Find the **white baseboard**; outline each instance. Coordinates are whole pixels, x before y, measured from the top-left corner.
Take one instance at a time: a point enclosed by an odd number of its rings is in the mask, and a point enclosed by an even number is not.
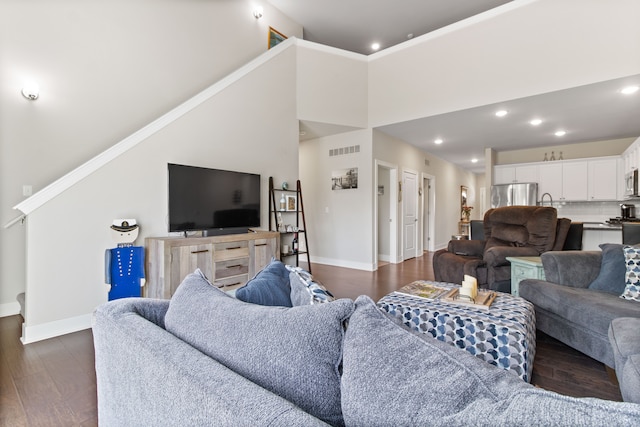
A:
[[[387,262],[391,262],[391,258],[390,255],[386,254],[378,254],[378,260],[380,261]]]
[[[32,326],[25,326],[23,323],[23,333],[21,339],[22,344],[27,344],[86,329],[91,328],[92,317],[92,313],[88,314],[60,320]]]
[[[361,263],[328,258],[316,257],[312,257],[311,262],[326,265],[349,268],[368,271],[375,271],[375,264],[371,263]]]
[[[0,317],[5,317],[19,314],[20,312],[20,305],[17,301],[15,302],[0,304]]]

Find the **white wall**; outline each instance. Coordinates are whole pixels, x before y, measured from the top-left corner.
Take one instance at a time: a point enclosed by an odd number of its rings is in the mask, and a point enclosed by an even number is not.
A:
[[[370,125],[374,127],[549,92],[640,73],[640,36],[640,2],[633,0],[600,1],[594,0],[539,0],[535,1],[514,1],[488,12],[411,40],[401,45],[370,56],[369,93]]]
[[[267,50],[268,26],[272,26],[288,36],[302,37],[302,27],[265,2],[264,19],[256,20],[251,12],[254,5],[252,0],[228,0],[205,2],[197,0],[78,0],[32,1],[0,0],[0,157],[0,226],[20,214],[11,208],[23,200],[22,185],[31,184],[35,192],[67,173]],[[0,228],[0,316],[17,313],[16,295],[25,290],[25,227],[17,225],[9,229]],[[41,87],[40,99],[34,102],[26,101],[20,94],[24,79],[36,79]],[[78,211],[67,209],[56,221],[63,223],[73,222]]]
[[[300,143],[300,177],[303,188],[311,261],[327,264],[366,270],[374,270],[373,241],[373,182],[372,139],[370,130],[359,130],[303,142]],[[331,171],[344,169],[358,167],[358,189],[331,190]],[[360,145],[360,152],[329,157],[329,149],[355,146]]]
[[[475,206],[480,202],[476,196],[476,175],[421,150],[405,142],[378,131],[373,131],[373,158],[399,166],[398,176],[402,176],[403,169],[418,171],[420,176],[425,173],[435,177],[436,185],[432,190],[436,195],[436,200],[434,213],[436,226],[431,235],[436,249],[445,247],[453,234],[458,234],[458,222],[460,218],[460,186],[465,184],[469,189],[468,205]],[[472,219],[481,218],[481,214],[475,210],[472,214]],[[402,243],[398,241],[398,253],[401,253]],[[402,235],[401,231],[398,227],[398,236]]]
[[[496,164],[504,164],[523,163],[543,161],[545,153],[550,157],[553,150],[557,159],[561,152],[565,160],[586,158],[593,157],[601,157],[617,155],[621,155],[637,138],[623,138],[614,140],[594,141],[575,144],[559,145],[527,149],[496,152]]]
[[[28,251],[26,317],[23,339],[28,342],[66,328],[68,319],[76,319],[79,326],[99,303],[105,302],[107,297],[104,279],[104,250],[113,246],[109,226],[113,218],[136,218],[142,226],[138,244],[142,245],[145,237],[167,235],[167,162],[259,173],[262,177],[262,228],[268,227],[268,206],[267,193],[268,177],[272,175],[277,182],[284,180],[295,183],[298,173],[297,138],[298,134],[295,103],[295,50],[291,47],[219,94],[125,153],[29,215],[27,246]],[[71,215],[73,226],[68,226]]]
[[[368,120],[367,104],[368,94],[368,64],[366,56],[347,52],[313,43],[300,41],[298,49],[298,78],[297,85],[298,119],[338,125],[366,128]]]

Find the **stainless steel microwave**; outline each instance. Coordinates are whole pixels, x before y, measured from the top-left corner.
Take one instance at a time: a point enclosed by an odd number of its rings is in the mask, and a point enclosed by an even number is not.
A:
[[[637,169],[632,171],[625,174],[625,197],[640,197],[638,185],[639,177],[639,173]]]

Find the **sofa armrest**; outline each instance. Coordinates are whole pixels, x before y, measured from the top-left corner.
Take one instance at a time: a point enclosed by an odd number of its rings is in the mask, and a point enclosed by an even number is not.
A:
[[[613,349],[616,375],[619,382],[623,400],[627,402],[640,403],[640,318],[621,317],[613,319],[609,327],[608,336]]]
[[[506,257],[515,257],[538,256],[539,254],[536,248],[530,247],[499,246],[498,246],[493,246],[485,251],[483,258],[488,267],[496,267],[510,264]]]
[[[485,245],[485,240],[451,240],[448,245],[448,251],[457,255],[476,257],[482,257]]]
[[[550,251],[542,254],[541,258],[545,274],[546,280],[550,282],[562,285],[580,288],[586,288],[598,275],[600,270],[602,255],[602,251]]]

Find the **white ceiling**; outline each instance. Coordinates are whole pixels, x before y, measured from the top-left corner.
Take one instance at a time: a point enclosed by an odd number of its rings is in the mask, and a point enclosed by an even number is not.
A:
[[[326,45],[367,55],[374,52],[370,47],[373,42],[380,43],[380,49],[384,49],[408,40],[408,33],[416,37],[506,3],[511,0],[333,0],[268,0],[271,4],[303,26],[304,39]]]
[[[640,75],[625,78],[471,109],[384,126],[380,130],[469,170],[483,173],[485,146],[501,151],[640,136],[640,92],[626,96],[618,93],[622,87],[628,85],[640,85]],[[415,37],[509,2],[504,0],[339,0],[269,0],[273,5],[303,26],[306,40],[368,55],[372,53],[371,43],[379,42],[382,50],[405,41],[409,33]],[[303,122],[301,126],[301,140],[332,134],[341,130],[334,127],[317,123]],[[505,109],[510,113],[501,119],[494,116],[497,109]],[[544,122],[535,128],[527,123],[536,116]],[[560,138],[553,134],[558,129],[565,129],[567,134]],[[435,138],[442,138],[445,142],[439,146],[432,143]],[[477,163],[470,162],[475,156]]]
[[[630,96],[620,93],[621,88],[631,85],[640,86],[640,75],[629,77],[485,106],[379,127],[381,131],[405,141],[437,156],[467,169],[479,172],[484,172],[484,148],[490,147],[497,151],[501,151],[614,139],[640,136],[640,91]],[[532,126],[529,122],[536,117],[544,121],[539,126]],[[495,111],[505,110],[509,113],[503,117],[496,117]],[[559,137],[554,135],[556,130],[566,130],[566,135]],[[433,142],[438,137],[445,141],[438,146]],[[477,163],[471,163],[472,158],[480,159]]]

